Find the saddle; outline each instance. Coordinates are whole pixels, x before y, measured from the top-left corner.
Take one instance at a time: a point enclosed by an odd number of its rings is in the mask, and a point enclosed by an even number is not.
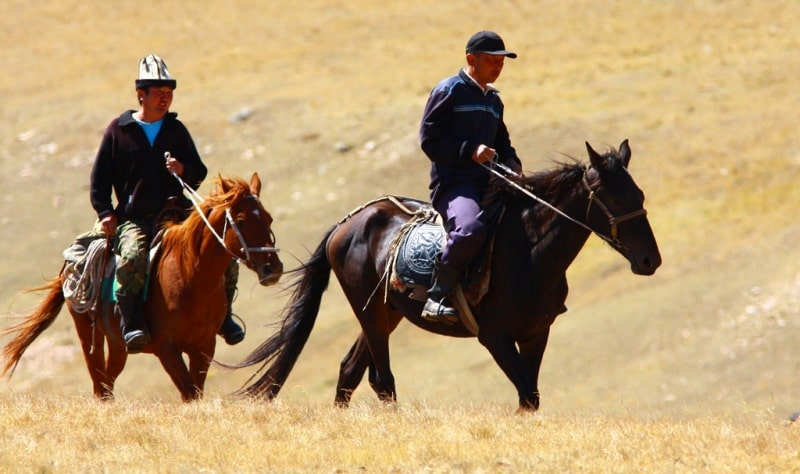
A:
[[[104,233],[93,231],[89,231],[76,237],[72,244],[63,251],[64,263],[61,272],[63,278],[62,289],[64,296],[76,311],[83,313],[92,313],[94,319],[99,315],[106,330],[106,334],[115,334],[110,328],[119,324],[113,310],[116,299],[117,282],[115,276],[119,256],[106,247],[110,245]],[[145,289],[141,299],[146,300],[151,276],[160,255],[160,243],[167,230],[166,223],[172,221],[180,222],[186,218],[186,211],[173,204],[177,201],[170,200],[165,208],[154,219],[156,232],[151,240],[146,277]]]
[[[77,237],[72,245],[63,251],[64,265],[61,272],[64,277],[64,283],[63,287],[65,298],[76,304],[86,304],[87,300],[94,299],[98,301],[116,303],[116,285],[115,272],[119,256],[105,248],[107,244],[105,235],[90,232]],[[152,271],[160,253],[160,242],[165,230],[160,230],[153,239],[149,253],[147,273],[148,282]],[[99,290],[99,299],[92,296]],[[146,300],[146,290],[142,298]]]
[[[95,299],[92,293],[98,285],[98,281],[93,282],[95,288],[86,288],[88,284],[83,282],[88,278],[102,276],[102,281],[99,282],[100,293],[98,301],[115,302],[115,288],[116,282],[114,277],[118,256],[105,248],[106,235],[96,231],[90,231],[76,237],[71,246],[63,251],[65,263],[62,272],[65,278],[64,289],[66,298],[71,300],[75,304],[88,304],[86,299]],[[149,281],[152,270],[157,262],[161,241],[170,222],[180,222],[186,219],[188,212],[180,206],[180,201],[176,195],[167,199],[162,210],[155,214],[153,218],[155,233],[151,239],[146,281]],[[95,253],[105,253],[105,268],[98,257]],[[146,289],[142,299],[146,299]],[[79,286],[85,287],[79,290]]]
[[[390,247],[389,264],[391,268],[390,286],[393,290],[403,293],[407,293],[409,298],[423,302],[427,300],[427,292],[433,283],[434,260],[441,253],[447,238],[446,231],[437,212],[429,205],[425,205],[414,213],[409,221],[402,226]],[[454,290],[454,303],[465,327],[473,333],[477,335],[477,326],[471,309],[479,306],[489,287],[492,250],[494,243],[494,229],[502,214],[502,203],[488,207],[485,212],[490,229],[489,236],[478,254],[470,263],[461,282]]]

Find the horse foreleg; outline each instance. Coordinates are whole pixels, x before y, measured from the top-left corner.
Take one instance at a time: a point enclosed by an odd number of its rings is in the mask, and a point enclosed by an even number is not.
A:
[[[371,364],[371,357],[369,353],[369,348],[363,331],[357,339],[341,363],[340,368],[335,400],[336,405],[342,407],[347,407],[350,401],[352,394],[360,383],[362,379],[367,366]],[[372,373],[369,381],[372,386]]]
[[[105,339],[103,333],[95,328],[92,323],[90,316],[85,313],[74,313],[70,307],[70,312],[73,318],[83,355],[93,386],[93,393],[95,397],[101,400],[108,400],[113,398],[113,392],[114,380],[109,378],[106,371],[105,356]]]
[[[202,397],[205,382],[207,378],[209,368],[214,352],[214,341],[212,340],[211,347],[204,350],[188,353],[189,363],[189,370],[194,382],[195,389],[199,398]]]
[[[171,344],[165,346],[159,347],[155,354],[175,385],[178,389],[181,395],[183,401],[188,402],[196,400],[199,398],[198,388],[194,385],[194,380],[183,359],[181,352]]]
[[[499,366],[514,385],[518,391],[520,411],[536,411],[539,406],[539,397],[535,382],[530,379],[519,351],[517,350],[515,341],[509,334],[485,331],[482,327],[478,337],[481,344],[485,346]]]
[[[526,398],[520,397],[520,409],[538,410],[541,397],[538,390],[538,379],[544,352],[548,341],[550,328],[548,327],[530,340],[519,342],[520,352],[527,374],[527,379],[533,383],[532,388],[533,392],[529,392]]]

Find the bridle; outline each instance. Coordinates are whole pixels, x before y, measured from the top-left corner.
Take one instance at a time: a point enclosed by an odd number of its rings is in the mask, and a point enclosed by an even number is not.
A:
[[[618,217],[613,215],[605,204],[604,204],[590,184],[587,177],[588,171],[592,168],[585,168],[582,177],[582,182],[588,193],[588,203],[586,213],[586,218],[587,222],[592,203],[596,203],[608,218],[611,229],[611,235],[608,236],[590,227],[586,224],[573,218],[543,199],[535,195],[528,189],[511,180],[504,174],[498,171],[496,168],[500,169],[505,173],[511,176],[520,177],[517,173],[496,160],[491,160],[490,164],[484,163],[484,167],[492,173],[499,177],[507,183],[527,196],[549,208],[561,216],[594,234],[616,248],[621,249],[625,248],[618,238],[618,224],[625,221],[648,214],[644,208],[642,208]]]
[[[183,181],[176,173],[171,173],[180,184],[198,214],[212,234],[224,249],[234,258],[239,261],[243,261],[247,264],[252,264],[251,257],[251,253],[276,253],[281,250],[276,247],[252,247],[248,246],[240,229],[233,218],[230,211],[230,207],[225,209],[225,222],[221,235],[217,232],[211,224],[200,206],[204,199],[192,188]],[[224,240],[228,228],[232,229],[239,241],[240,247],[239,252],[244,255],[244,259],[229,249]],[[258,195],[250,194],[244,198],[259,201]],[[276,238],[274,233],[270,227],[270,238],[275,244]],[[165,159],[170,157],[169,152],[165,152]]]
[[[202,210],[199,205],[203,200],[196,201],[196,193],[192,189],[192,202],[197,212],[211,233],[225,250],[234,258],[247,264],[252,264],[251,257],[251,253],[276,253],[281,249],[274,247],[252,247],[248,246],[241,231],[232,216],[229,207],[225,209],[225,223],[221,234],[217,233]],[[239,252],[244,255],[244,259],[228,248],[224,238],[229,228],[234,231],[239,241],[240,247]],[[273,242],[276,241],[274,233],[270,228],[270,237]],[[245,199],[254,199],[259,200],[257,196],[250,194]]]
[[[589,213],[593,202],[596,202],[597,206],[604,212],[608,219],[611,229],[611,233],[610,238],[601,235],[595,231],[596,234],[613,245],[622,247],[621,243],[618,239],[618,233],[617,228],[618,224],[636,217],[647,215],[647,211],[643,208],[631,212],[618,217],[613,215],[599,197],[588,181],[587,174],[589,169],[588,168],[583,172],[582,182],[589,193],[588,198],[588,203],[586,213],[586,220],[588,221]]]
[[[223,238],[229,225],[236,235],[241,246],[239,251],[245,255],[245,262],[250,262],[251,258],[250,253],[275,253],[280,251],[275,247],[249,247],[246,242],[243,235],[231,214],[229,207],[225,209],[226,220],[223,228],[222,237],[218,236],[210,224],[206,221],[210,230],[217,238],[226,250],[233,255],[233,252],[227,249]],[[274,233],[270,227],[269,232],[271,241],[276,244],[276,238]],[[249,194],[245,199],[251,199],[260,200],[255,194]],[[234,255],[237,259],[241,259]]]

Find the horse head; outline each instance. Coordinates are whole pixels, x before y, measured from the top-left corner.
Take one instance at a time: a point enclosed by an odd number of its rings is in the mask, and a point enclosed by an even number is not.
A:
[[[618,150],[611,150],[603,154],[597,153],[587,141],[586,145],[591,165],[584,173],[583,182],[589,195],[589,199],[585,217],[587,226],[607,242],[630,262],[632,272],[641,275],[652,275],[661,264],[661,256],[644,208],[644,194],[638,187],[628,171],[631,153],[628,141],[624,140]]]
[[[223,207],[226,220],[222,236],[226,250],[257,274],[260,284],[266,286],[272,285],[278,282],[283,272],[283,265],[277,254],[278,250],[275,244],[275,235],[271,228],[274,219],[263,206],[260,199],[261,183],[258,173],[253,173],[249,185],[243,180],[218,177],[216,182],[218,190],[211,198],[222,198],[225,203]]]

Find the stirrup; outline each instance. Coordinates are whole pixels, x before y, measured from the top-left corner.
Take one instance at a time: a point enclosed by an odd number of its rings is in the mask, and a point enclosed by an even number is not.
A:
[[[459,321],[458,313],[455,308],[447,304],[447,299],[443,298],[438,302],[430,298],[428,298],[422,311],[421,316],[424,319],[434,322],[439,322],[448,325],[452,325]]]
[[[241,342],[245,337],[245,333],[242,327],[233,320],[234,315],[232,313],[231,316],[226,318],[223,322],[222,326],[218,332],[218,335],[222,336],[225,341],[228,345],[235,345]]]
[[[126,347],[126,352],[129,354],[133,354],[140,353],[145,345],[149,342],[149,338],[146,333],[142,330],[132,330],[124,335],[123,337]]]

